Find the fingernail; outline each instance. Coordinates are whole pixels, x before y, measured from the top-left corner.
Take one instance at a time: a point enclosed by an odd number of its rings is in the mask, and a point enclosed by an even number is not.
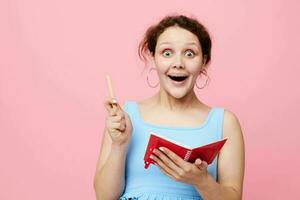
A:
[[[162,147],[160,147],[159,150],[164,151],[164,148]]]

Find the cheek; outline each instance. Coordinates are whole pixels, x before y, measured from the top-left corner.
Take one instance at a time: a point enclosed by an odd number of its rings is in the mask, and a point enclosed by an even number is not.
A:
[[[201,68],[201,63],[198,62],[194,62],[192,61],[187,63],[188,69],[191,74],[198,74],[200,72]]]
[[[168,69],[170,65],[170,62],[164,59],[157,59],[155,63],[155,64],[157,68],[158,72],[163,73],[167,72]]]
[[[157,56],[156,59],[156,63],[159,64],[166,64],[170,62],[170,59],[166,59],[160,56]]]

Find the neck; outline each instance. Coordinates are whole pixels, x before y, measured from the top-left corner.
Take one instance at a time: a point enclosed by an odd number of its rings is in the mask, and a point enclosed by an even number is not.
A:
[[[160,89],[160,90],[155,96],[156,101],[158,105],[169,110],[174,111],[183,111],[188,109],[194,106],[195,104],[199,103],[199,101],[194,91],[195,90],[192,90],[182,98],[176,98],[171,95],[164,90],[165,89]]]

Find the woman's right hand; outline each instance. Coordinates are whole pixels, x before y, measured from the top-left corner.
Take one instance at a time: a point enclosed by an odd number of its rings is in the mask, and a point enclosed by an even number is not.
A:
[[[108,112],[108,114],[106,118],[106,128],[108,132],[111,137],[113,144],[122,145],[128,146],[131,137],[132,131],[132,126],[131,121],[127,113],[122,109],[118,103],[113,103],[113,101],[112,100],[109,100],[105,101],[104,105]]]

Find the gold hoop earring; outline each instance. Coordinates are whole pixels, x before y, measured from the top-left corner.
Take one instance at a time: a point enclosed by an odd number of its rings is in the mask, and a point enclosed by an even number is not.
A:
[[[149,74],[150,74],[152,70],[157,70],[154,68],[152,66],[148,72],[147,77],[147,83],[151,88],[155,88],[159,85],[159,81],[156,85],[152,86],[149,82]]]
[[[196,87],[199,89],[203,89],[208,83],[210,78],[209,77],[206,73],[201,73],[197,76],[196,83]],[[205,82],[205,85],[201,87],[199,87],[197,83],[198,77],[200,77],[201,74],[204,74],[207,78]]]

